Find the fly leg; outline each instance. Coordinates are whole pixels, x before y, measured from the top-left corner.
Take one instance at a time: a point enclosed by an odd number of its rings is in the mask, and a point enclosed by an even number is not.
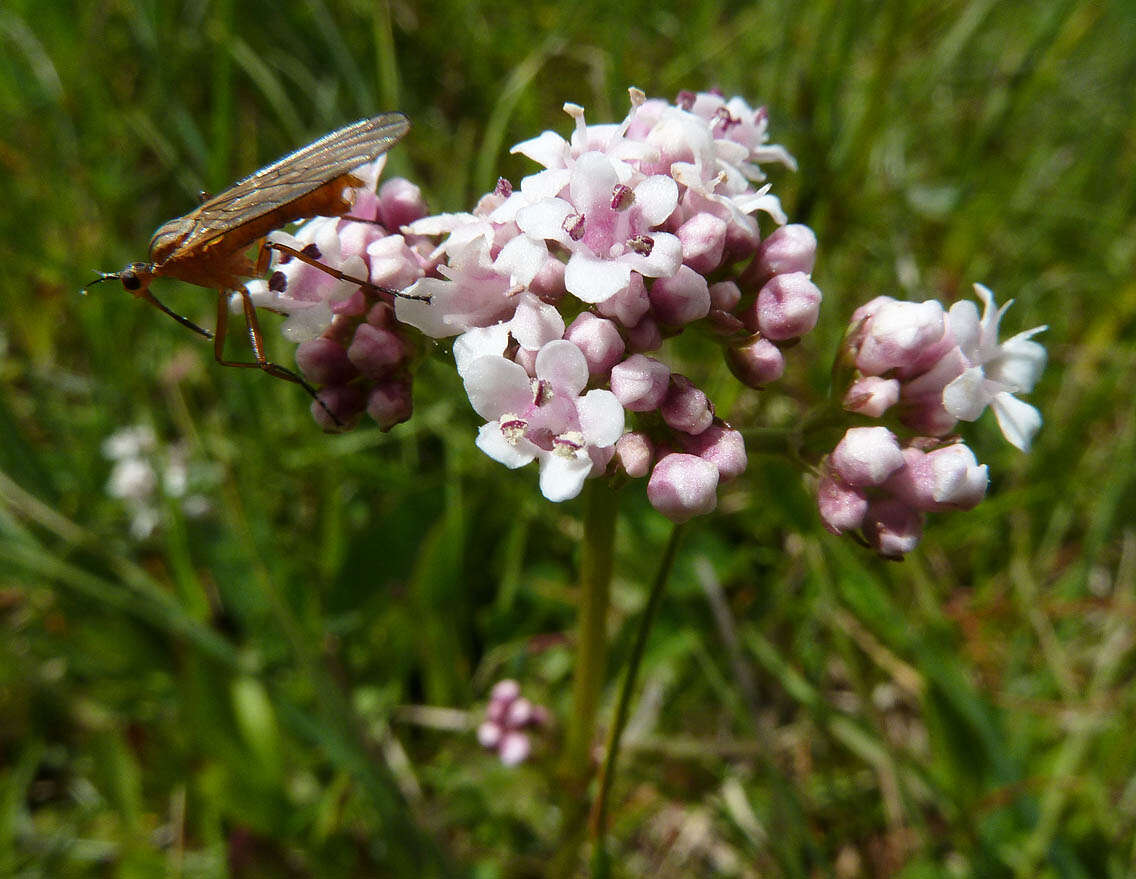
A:
[[[266,241],[263,245],[264,251],[274,250],[286,254],[335,278],[392,296],[413,299],[428,299],[428,297],[408,296],[406,293],[374,284],[369,281],[350,276],[335,268],[321,262],[317,259],[299,250],[278,242]]]
[[[255,308],[250,295],[246,289],[242,288],[238,292],[241,297],[242,305],[251,345],[255,359],[253,362],[227,360],[224,356],[224,344],[227,334],[229,313],[228,306],[228,293],[219,290],[218,299],[216,331],[213,336],[215,360],[219,365],[243,368],[256,368],[272,376],[300,385],[324,410],[331,418],[337,426],[344,427],[339,419],[318,396],[316,389],[297,373],[281,365],[268,360],[264,350],[263,341]]]

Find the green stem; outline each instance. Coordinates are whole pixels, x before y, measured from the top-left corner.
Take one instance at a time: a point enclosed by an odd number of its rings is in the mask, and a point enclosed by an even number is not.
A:
[[[601,480],[587,482],[585,489],[584,531],[580,559],[580,591],[573,686],[572,711],[566,732],[565,752],[561,770],[563,817],[562,842],[552,874],[566,876],[575,875],[580,847],[584,841],[587,812],[585,793],[593,772],[592,749],[597,711],[604,680],[607,650],[606,621],[609,607],[618,496]]]
[[[593,865],[593,879],[608,876],[609,863],[604,843],[607,827],[607,806],[614,777],[622,734],[626,725],[631,699],[650,630],[655,619],[668,578],[673,566],[678,544],[683,528],[682,524],[676,524],[673,528],[658,569],[635,638],[619,694],[615,715],[609,732],[605,760],[600,774],[599,791],[591,813],[590,832],[594,844]]]

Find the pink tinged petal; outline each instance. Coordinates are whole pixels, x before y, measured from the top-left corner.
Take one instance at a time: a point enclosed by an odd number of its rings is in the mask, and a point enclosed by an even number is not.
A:
[[[1009,393],[1000,393],[993,398],[992,405],[999,427],[1006,440],[1023,452],[1028,452],[1031,446],[1033,437],[1042,424],[1040,412],[1033,406],[1017,399]]]
[[[695,516],[709,513],[715,509],[717,501],[716,491],[719,479],[718,468],[712,463],[694,455],[682,453],[672,453],[664,457],[655,465],[648,483],[647,492],[650,503],[661,513],[676,522],[683,522]]]
[[[621,256],[621,261],[626,263],[634,270],[647,277],[666,278],[673,276],[680,269],[682,262],[682,244],[676,235],[664,232],[651,232],[650,237],[650,252],[645,254],[631,250]]]
[[[725,357],[727,365],[736,378],[749,387],[760,389],[781,377],[785,368],[784,356],[780,350],[760,334],[756,334],[750,340],[739,346],[726,348]]]
[[[678,204],[678,187],[673,178],[663,175],[654,175],[645,179],[634,188],[634,203],[638,211],[640,219],[649,227],[660,226],[673,213]]]
[[[625,412],[613,392],[601,389],[592,389],[577,401],[577,409],[581,432],[589,446],[606,447],[614,445],[622,434],[625,426]]]
[[[524,412],[532,403],[532,387],[530,378],[523,367],[503,357],[483,356],[469,363],[462,377],[466,392],[475,411],[486,420],[494,421],[508,413]]]
[[[892,473],[904,466],[905,460],[894,434],[885,427],[862,427],[849,429],[833,451],[829,461],[834,475],[850,486],[861,487],[881,485]]]
[[[531,746],[529,738],[526,734],[516,731],[511,731],[504,734],[497,749],[502,764],[508,767],[516,766],[526,760],[531,752]]]
[[[542,302],[531,294],[521,294],[518,298],[517,310],[508,325],[510,332],[523,349],[536,351],[549,342],[562,337],[565,331],[564,319],[556,308]]]
[[[746,469],[748,462],[743,437],[739,431],[720,425],[713,425],[700,434],[689,438],[684,444],[687,451],[713,463],[718,468],[720,482],[725,483],[741,475]]]
[[[817,323],[822,296],[821,292],[803,272],[776,275],[762,287],[755,302],[754,315],[756,326],[767,338],[776,341],[783,341],[799,337],[810,331]]]
[[[585,356],[581,350],[571,342],[566,340],[554,340],[542,347],[536,359],[535,368],[537,377],[546,381],[560,394],[575,397],[583,390],[587,383],[589,375],[588,364]]]
[[[824,527],[832,533],[837,535],[860,528],[868,508],[868,501],[862,492],[847,485],[826,474],[820,479],[817,489],[818,510]]]
[[[709,285],[709,291],[712,307],[731,313],[741,300],[741,290],[734,281],[722,281]]]
[[[597,303],[605,301],[628,286],[632,269],[630,262],[596,258],[581,251],[576,251],[571,256],[565,270],[565,286],[568,292],[587,303]]]
[[[676,234],[682,246],[684,264],[701,274],[706,274],[719,267],[723,256],[727,230],[727,222],[707,212],[699,212],[682,224]]]
[[[669,388],[670,370],[664,363],[641,354],[634,354],[611,369],[611,390],[622,405],[630,411],[643,412],[651,411],[659,407],[666,395]]]
[[[412,388],[409,381],[395,379],[382,382],[373,388],[368,395],[366,409],[367,413],[378,425],[382,431],[386,432],[395,426],[408,420],[413,412]]]
[[[501,740],[503,734],[503,730],[498,724],[491,721],[487,721],[478,726],[477,732],[477,738],[480,745],[485,748],[492,750],[496,749]]]
[[[620,465],[631,478],[640,478],[647,475],[650,469],[654,453],[654,445],[645,433],[638,432],[627,433],[620,437],[615,446],[616,457]]]
[[[855,381],[849,388],[844,397],[842,406],[847,410],[878,419],[886,410],[897,403],[900,397],[900,382],[895,379],[886,379],[875,376],[869,376]]]
[[[705,393],[684,376],[675,373],[671,379],[669,390],[660,406],[660,412],[667,425],[676,430],[696,436],[709,428],[713,422],[714,412],[713,407]]]
[[[598,152],[586,152],[576,160],[569,186],[570,200],[577,210],[587,214],[596,206],[609,203],[611,193],[616,184],[620,182],[616,170],[608,157]]]
[[[540,455],[540,486],[543,496],[550,501],[557,503],[573,499],[579,495],[585,481],[592,470],[592,462],[589,456],[583,452],[573,454],[555,451]]]
[[[589,373],[593,378],[606,375],[624,354],[625,344],[621,335],[613,322],[588,312],[582,312],[564,332],[564,338],[576,345],[583,352],[588,363]]]
[[[347,353],[339,343],[324,337],[320,337],[300,344],[295,353],[297,366],[308,381],[317,385],[344,384],[359,374],[347,357]]]
[[[681,326],[703,318],[709,313],[711,302],[706,278],[687,266],[680,266],[674,277],[658,278],[652,284],[649,291],[650,301],[656,317],[660,322],[674,326]]]
[[[577,215],[576,209],[567,201],[557,198],[545,198],[518,211],[516,218],[517,227],[528,237],[539,240],[553,240],[566,245],[570,242],[570,237],[566,231],[565,222],[569,217]]]
[[[863,527],[864,536],[882,557],[896,559],[901,558],[907,553],[915,549],[922,535],[923,514],[894,499],[885,499],[870,503]]]
[[[356,385],[331,385],[320,390],[310,408],[313,418],[324,431],[336,432],[351,428],[355,425],[365,408],[365,399],[362,391]]]
[[[479,449],[492,459],[511,469],[517,469],[528,464],[537,457],[541,450],[527,439],[507,436],[498,422],[492,421],[482,426],[479,430],[476,444]]]
[[[764,279],[783,273],[802,272],[810,275],[815,265],[817,242],[815,234],[808,226],[801,224],[791,224],[780,227],[762,242],[754,259],[757,274]]]
[[[945,410],[960,421],[975,421],[981,415],[990,401],[986,379],[981,367],[976,366],[968,369],[948,384],[943,391],[942,400]]]
[[[511,325],[503,323],[488,327],[475,327],[458,336],[453,345],[453,353],[458,374],[464,377],[470,363],[481,357],[493,355],[502,356],[507,348]]]

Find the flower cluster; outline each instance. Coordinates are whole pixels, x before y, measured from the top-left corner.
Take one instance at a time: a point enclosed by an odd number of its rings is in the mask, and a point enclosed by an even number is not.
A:
[[[823,464],[818,489],[818,505],[824,525],[834,533],[857,533],[884,557],[901,557],[919,542],[925,512],[972,508],[986,495],[987,469],[960,440],[944,438],[960,420],[975,421],[988,406],[993,409],[1006,440],[1026,451],[1041,422],[1039,411],[1013,395],[1031,391],[1045,366],[1045,348],[1029,339],[1046,328],[1036,327],[999,344],[998,325],[1010,302],[998,310],[990,290],[977,283],[974,287],[985,309],[980,319],[974,302],[960,300],[946,313],[938,302],[903,302],[881,295],[854,312],[844,354],[856,372],[842,400],[846,410],[878,419],[894,406],[901,424],[917,434],[903,443],[885,426],[850,428]]]
[[[186,452],[180,445],[162,450],[152,429],[144,424],[122,429],[107,437],[102,446],[102,454],[114,463],[106,487],[106,494],[123,502],[131,516],[130,533],[137,541],[149,537],[161,523],[161,495],[179,502],[185,515],[192,518],[204,515],[209,511],[209,502],[203,495],[190,491],[191,481],[203,481],[200,474],[191,474]]]
[[[547,727],[551,722],[551,716],[543,706],[537,705],[520,695],[520,685],[514,680],[506,679],[497,683],[492,689],[486,711],[486,719],[477,729],[478,742],[486,749],[495,751],[504,765],[513,766],[523,762],[531,752],[531,742],[524,730],[539,727]]]

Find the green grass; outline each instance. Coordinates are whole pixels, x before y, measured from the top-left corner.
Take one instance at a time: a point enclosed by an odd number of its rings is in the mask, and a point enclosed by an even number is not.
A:
[[[213,367],[210,346],[108,284],[77,295],[94,272],[142,258],[152,229],[247,172],[341,123],[385,109],[404,109],[416,126],[387,167],[422,184],[435,210],[464,210],[502,174],[515,181],[532,168],[506,148],[549,127],[569,131],[563,101],[582,103],[594,122],[622,118],[629,84],[659,96],[714,86],[769,105],[775,137],[799,159],[801,172],[773,178],[790,217],[817,229],[823,323],[794,357],[784,390],[806,401],[823,392],[834,347],[853,307],[878,293],[953,301],[978,280],[1017,302],[1003,324],[1009,333],[1046,322],[1051,365],[1033,397],[1047,421],[1028,457],[1005,445],[988,417],[967,433],[992,475],[990,497],[972,513],[933,517],[921,549],[902,564],[884,563],[821,531],[801,476],[783,460],[756,458],[713,515],[690,528],[650,638],[610,805],[614,875],[1122,877],[1136,870],[1136,490],[1136,348],[1136,16],[1131,2],[704,3],[681,15],[657,3],[369,4],[360,0],[64,3],[7,0],[0,10],[0,875],[25,876],[539,876],[560,843],[554,767],[569,703],[581,502],[552,506],[537,495],[535,471],[506,472],[472,447],[477,421],[445,361],[430,362],[417,380],[415,419],[391,432],[326,437],[313,426],[301,391],[263,376]],[[166,451],[182,448],[210,511],[192,518],[171,501],[149,539],[131,538],[128,512],[104,492],[110,468],[99,447],[118,428],[148,423]],[[505,771],[471,736],[410,722],[407,704],[477,709],[494,679],[511,674],[562,720],[530,765]],[[604,723],[668,528],[634,484],[622,493]],[[720,384],[720,414],[745,427],[788,422],[798,407]],[[172,282],[159,292],[170,305],[209,325],[212,295]],[[688,372],[713,375],[693,349]]]

